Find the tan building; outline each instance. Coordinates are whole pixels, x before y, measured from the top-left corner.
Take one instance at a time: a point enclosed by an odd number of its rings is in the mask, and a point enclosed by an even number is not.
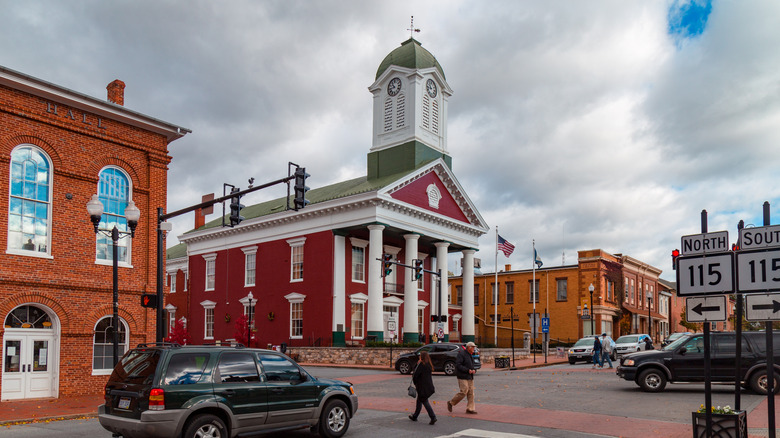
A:
[[[607,333],[614,338],[627,333],[646,333],[648,329],[648,304],[652,327],[652,335],[655,341],[660,341],[661,331],[668,326],[668,316],[659,312],[659,276],[662,271],[629,256],[608,253],[599,249],[578,251],[578,264],[532,270],[512,270],[509,264],[500,273],[474,274],[474,292],[476,340],[483,345],[496,343],[503,347],[510,346],[513,331],[515,346],[521,346],[524,334],[531,331],[530,322],[535,311],[540,320],[547,314],[550,319],[549,334],[552,344],[572,342],[586,335]],[[455,307],[462,305],[462,277],[450,277],[451,304]],[[453,324],[451,339],[457,339],[458,324]],[[534,301],[532,292],[535,279],[537,293]],[[498,280],[498,294],[494,295],[496,276]],[[541,326],[537,343],[542,341]],[[661,297],[661,305],[669,300],[665,297]]]

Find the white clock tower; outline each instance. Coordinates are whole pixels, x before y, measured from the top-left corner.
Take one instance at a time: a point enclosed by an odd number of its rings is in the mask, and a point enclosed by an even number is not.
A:
[[[426,163],[441,157],[451,168],[451,159],[447,150],[447,107],[452,91],[446,81],[443,69],[433,55],[411,37],[385,57],[378,69],[375,82],[369,87],[374,99],[373,110],[373,135],[372,146],[368,155],[368,178],[376,178],[414,169]]]

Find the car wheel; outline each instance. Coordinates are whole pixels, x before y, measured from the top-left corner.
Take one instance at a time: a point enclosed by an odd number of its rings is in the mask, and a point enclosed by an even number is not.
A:
[[[768,380],[766,370],[761,370],[754,373],[751,377],[750,382],[750,386],[753,390],[755,392],[762,395],[766,395],[768,392]],[[776,373],[774,376],[774,385],[773,390],[776,395],[780,389],[780,381],[778,381],[778,377]]]
[[[665,388],[667,381],[666,377],[662,371],[657,369],[649,369],[640,373],[637,382],[642,389],[647,392],[660,392]]]
[[[405,360],[403,360],[399,362],[398,368],[400,373],[403,374],[410,374],[411,372],[411,363]]]
[[[325,406],[320,416],[319,425],[319,434],[328,438],[337,438],[342,436],[346,433],[349,426],[350,420],[346,404],[341,400],[330,400]]]
[[[618,361],[617,360],[617,356],[614,352],[612,355],[611,353],[611,360],[614,362]]]
[[[575,359],[569,358],[571,359],[568,359],[569,364],[573,365],[574,364],[576,363],[576,359]]]
[[[227,430],[224,422],[218,416],[207,414],[203,414],[195,417],[191,420],[184,434],[184,438],[227,438],[228,436]]]
[[[456,371],[455,364],[455,363],[451,361],[447,361],[444,365],[444,373],[449,376],[450,376],[454,375]]]

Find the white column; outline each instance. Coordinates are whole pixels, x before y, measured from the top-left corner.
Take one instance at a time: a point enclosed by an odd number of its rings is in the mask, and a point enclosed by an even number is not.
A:
[[[436,271],[442,273],[440,280],[441,296],[438,290],[431,293],[432,301],[436,304],[431,313],[438,312],[438,299],[441,298],[441,315],[448,315],[448,322],[444,324],[445,337],[449,334],[450,319],[449,317],[448,306],[449,300],[447,299],[448,287],[448,277],[447,273],[448,265],[448,253],[447,251],[450,244],[447,242],[437,242],[435,245],[437,249],[437,253],[436,260],[437,260]],[[433,299],[435,295],[436,300]]]
[[[404,307],[403,330],[404,336],[403,341],[419,342],[417,323],[418,295],[418,289],[417,282],[414,278],[414,271],[411,269],[404,269]],[[406,244],[405,249],[405,265],[414,266],[413,260],[418,257],[418,241],[420,236],[417,234],[404,234]]]
[[[346,245],[344,236],[334,235],[334,242],[333,287],[333,323],[332,330],[334,333],[334,339],[337,335],[336,332],[340,332],[343,339],[345,331],[345,310],[346,306],[345,293],[345,251]]]
[[[382,305],[383,299],[383,286],[381,274],[382,264],[380,260],[382,257],[383,243],[383,225],[369,225],[368,278],[368,299],[367,322],[367,334],[377,336],[377,340],[383,340],[383,332],[384,334],[383,321]]]
[[[463,299],[462,308],[462,315],[463,313],[461,328],[462,337],[461,342],[475,341],[474,304],[474,258],[475,250],[463,250],[462,282],[462,295]]]

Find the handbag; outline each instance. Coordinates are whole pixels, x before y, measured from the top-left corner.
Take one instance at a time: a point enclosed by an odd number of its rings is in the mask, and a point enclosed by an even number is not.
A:
[[[409,396],[413,398],[416,398],[417,396],[417,392],[415,387],[412,381],[408,387],[407,391]]]

